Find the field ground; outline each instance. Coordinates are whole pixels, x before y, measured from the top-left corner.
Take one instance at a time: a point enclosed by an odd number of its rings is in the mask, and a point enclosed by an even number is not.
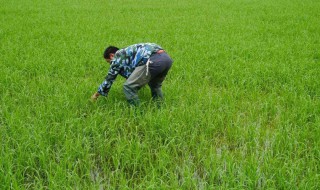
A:
[[[320,189],[320,183],[320,42],[320,2],[311,0],[227,0],[208,0],[190,1],[167,0],[159,1],[127,0],[92,0],[41,1],[37,0],[0,0],[0,149],[0,189]],[[112,88],[108,98],[100,98],[95,104],[89,101],[90,96],[95,92],[107,73],[108,67],[102,57],[103,49],[110,44],[122,47],[139,42],[156,42],[166,49],[175,62],[163,86],[166,100],[160,108],[150,101],[149,88],[144,88],[139,94],[143,104],[139,109],[128,108],[122,89],[124,79],[118,77]]]

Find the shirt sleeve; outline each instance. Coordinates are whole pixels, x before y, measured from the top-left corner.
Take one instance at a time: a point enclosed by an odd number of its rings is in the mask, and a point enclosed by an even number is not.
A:
[[[103,96],[107,96],[110,90],[112,85],[120,71],[120,70],[122,67],[120,63],[121,59],[119,59],[117,60],[119,61],[115,60],[111,62],[111,66],[105,79],[101,85],[100,85],[98,89],[98,93]]]

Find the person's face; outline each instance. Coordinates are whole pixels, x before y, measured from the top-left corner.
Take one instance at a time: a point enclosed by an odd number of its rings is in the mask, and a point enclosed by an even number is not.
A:
[[[114,54],[112,53],[110,54],[109,55],[109,59],[104,59],[109,63],[111,63],[111,61],[114,57]]]

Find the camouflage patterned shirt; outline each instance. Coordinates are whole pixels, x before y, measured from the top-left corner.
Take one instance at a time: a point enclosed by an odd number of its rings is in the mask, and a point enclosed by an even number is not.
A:
[[[127,79],[132,73],[137,66],[145,65],[147,61],[151,55],[159,50],[163,50],[161,49],[163,48],[156,44],[152,43],[138,43],[140,44],[135,44],[123,49],[119,49],[115,54],[113,59],[111,61],[110,68],[106,77],[102,84],[100,85],[98,89],[98,93],[104,96],[107,96],[110,89],[112,85],[118,74],[122,76]]]

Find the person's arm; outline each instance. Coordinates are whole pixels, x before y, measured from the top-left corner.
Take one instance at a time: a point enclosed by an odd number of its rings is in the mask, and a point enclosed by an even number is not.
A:
[[[91,96],[92,101],[93,100],[97,100],[97,98],[101,95],[97,92],[95,93]]]
[[[97,92],[93,94],[91,98],[92,100],[96,100],[100,95],[105,96],[107,96],[114,81],[119,73],[119,72],[121,68],[120,59],[113,61],[106,77],[102,84],[99,87]]]

